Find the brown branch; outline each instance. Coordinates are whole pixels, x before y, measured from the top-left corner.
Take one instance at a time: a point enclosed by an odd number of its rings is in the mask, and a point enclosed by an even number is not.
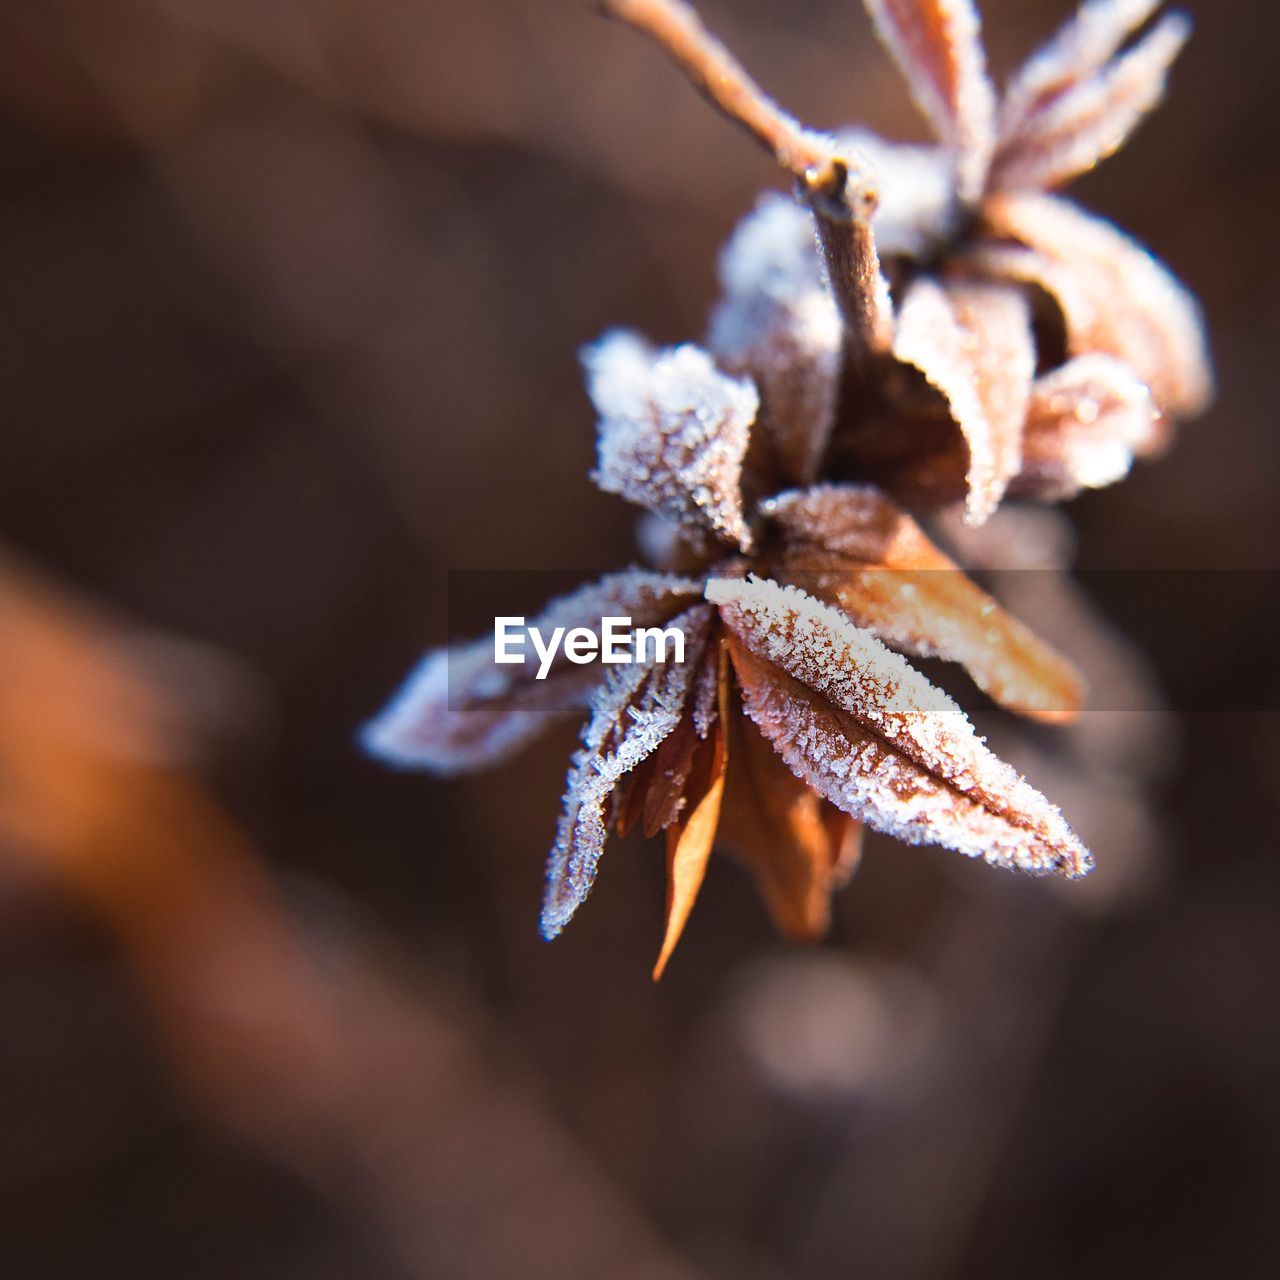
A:
[[[652,38],[694,85],[720,112],[754,136],[796,182],[799,193],[813,211],[832,288],[844,319],[848,352],[856,364],[871,352],[885,350],[891,341],[892,319],[870,223],[878,196],[864,174],[851,172],[848,159],[838,153],[832,141],[806,128],[776,105],[759,87],[725,47],[709,33],[686,0],[600,0],[601,12]]]
[[[806,190],[818,185],[828,189],[840,177],[831,169],[836,160],[830,143],[808,130],[769,99],[727,49],[707,31],[693,8],[682,0],[601,0],[601,11],[653,39],[719,111],[752,134]]]

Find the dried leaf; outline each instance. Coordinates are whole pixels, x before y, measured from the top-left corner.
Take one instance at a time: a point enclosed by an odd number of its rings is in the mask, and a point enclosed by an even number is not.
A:
[[[492,636],[431,652],[423,659],[381,713],[362,728],[361,741],[366,750],[394,767],[420,769],[445,776],[489,766],[510,756],[571,711],[586,708],[601,674],[599,665],[570,665],[561,654],[545,681],[535,680],[537,664],[495,665]],[[633,570],[612,574],[551,602],[530,624],[547,634],[557,627],[583,627],[598,632],[605,616],[630,616],[637,627],[666,621],[701,594],[701,582],[676,576]]]
[[[1108,355],[1081,356],[1039,379],[1035,384],[1024,443],[1023,469],[1011,491],[1053,502],[1072,497],[1083,488],[1104,487],[1125,477],[1134,457],[1150,451],[1162,439],[1161,421],[1148,388],[1124,365]]]
[[[764,506],[783,534],[786,549],[773,566],[775,577],[833,606],[895,650],[921,657],[938,657],[961,664],[981,689],[998,702],[1021,715],[1048,722],[1070,721],[1078,714],[1083,698],[1081,683],[1072,665],[1003,609],[930,542],[918,525],[880,492],[865,486],[821,486],[781,495]]]
[[[1019,470],[1021,436],[1036,362],[1028,303],[1017,291],[996,286],[960,285],[943,288],[926,279],[919,279],[909,289],[898,316],[894,353],[899,360],[917,367],[944,396],[968,449],[966,517],[978,525],[996,509],[1009,481]]]
[[[693,806],[689,815],[668,827],[666,836],[668,880],[665,932],[660,952],[652,973],[654,982],[661,978],[685,927],[701,887],[719,824],[725,776],[722,764],[709,788]]]
[[[1048,801],[987,750],[955,703],[865,630],[796,589],[753,578],[747,581],[712,579],[706,597],[717,605],[730,635],[731,654],[748,713],[796,775],[837,806],[872,827],[909,843],[937,843],[995,864],[1040,873],[1084,874],[1092,867],[1091,857]]]
[[[842,888],[849,883],[861,860],[864,841],[864,825],[824,798],[821,802],[823,823],[826,828],[831,856],[831,887],[833,891]]]
[[[669,827],[685,807],[686,795],[702,743],[712,735],[719,715],[720,687],[727,677],[727,659],[722,642],[706,645],[688,697],[687,713],[658,749],[635,770],[625,796],[618,807],[615,823],[618,834],[624,836],[643,818],[642,833],[650,837]]]
[[[654,981],[659,980],[682,934],[704,879],[707,864],[719,827],[728,761],[727,723],[727,660],[722,651],[717,656],[719,714],[707,739],[699,744],[691,773],[683,810],[666,829],[667,887],[666,918],[663,942],[652,974]]]
[[[993,197],[984,206],[984,217],[994,235],[1019,242],[1025,249],[998,248],[979,252],[978,259],[993,274],[1038,285],[1056,300],[1065,320],[1069,352],[1074,356],[1096,351],[1117,357],[1149,386],[1161,410],[1178,416],[1199,412],[1212,396],[1212,379],[1199,307],[1187,290],[1147,250],[1103,220],[1088,215],[1070,202],[1051,196],[1022,194]]]
[[[584,350],[582,358],[587,372],[589,393],[599,413],[598,466],[594,478],[599,487],[694,529],[702,529],[746,551],[752,542],[742,509],[741,472],[751,427],[760,403],[752,382],[730,378],[717,370],[707,353],[690,344],[658,352],[635,335],[616,330]]]
[[[686,716],[654,755],[652,775],[647,788],[642,815],[642,829],[645,837],[651,837],[670,826],[680,813],[696,752],[701,743],[690,717]]]
[[[785,492],[763,502],[760,509],[780,531],[788,548],[800,553],[830,552],[848,561],[879,568],[912,570],[955,569],[955,565],[928,540],[919,525],[878,489],[870,485],[824,484]]]
[[[697,678],[693,694],[692,721],[698,736],[705,739],[709,734],[716,720],[722,713],[724,683],[727,677],[727,655],[722,641],[717,641],[714,651],[705,657]]]
[[[727,372],[751,376],[758,388],[761,401],[760,424],[769,437],[781,474],[792,482],[807,483],[816,473],[834,422],[843,343],[843,330],[839,309],[823,281],[811,215],[792,201],[774,194],[763,197],[754,212],[741,223],[721,256],[720,273],[726,295],[712,316],[709,345]]]
[[[543,936],[550,939],[559,933],[591,891],[607,832],[606,809],[619,782],[657,749],[676,726],[684,712],[688,692],[702,654],[711,618],[710,611],[698,605],[673,620],[686,634],[685,661],[626,665],[613,669],[592,696],[592,714],[583,732],[583,748],[576,754],[567,781],[563,812],[549,859],[541,925]]]
[[[422,660],[384,710],[361,730],[361,745],[372,755],[397,768],[419,769],[445,776],[482,768],[506,759],[565,716],[572,708],[563,702],[560,710],[535,710],[511,708],[496,711],[475,709],[457,710],[450,706],[450,683],[476,687],[488,677],[492,667],[492,640],[485,640],[464,648],[433,651]]]
[[[1002,143],[993,161],[990,182],[992,189],[1005,191],[1044,189],[1057,186],[1086,171],[1119,149],[1139,122],[1163,98],[1168,70],[1191,32],[1188,19],[1176,14],[1167,16],[1142,41],[1095,76],[1066,90],[1023,119],[1016,132]]]
[[[1159,6],[1161,0],[1087,0],[1056,34],[1023,65],[1005,92],[1000,108],[999,137],[1002,145],[1016,137],[1028,118],[1043,110],[1067,92],[1091,79],[1116,53],[1130,33],[1143,24]]]
[[[831,893],[851,875],[859,843],[854,828],[831,821],[829,805],[790,770],[751,721],[736,708],[731,720],[733,760],[721,820],[721,836],[727,848],[750,870],[777,930],[786,937],[811,941],[821,936],[829,926]]]
[[[995,92],[987,74],[978,14],[970,0],[865,0],[878,33],[901,67],[916,101],[938,134],[956,153],[959,195],[966,201],[976,199],[981,192],[995,137]]]

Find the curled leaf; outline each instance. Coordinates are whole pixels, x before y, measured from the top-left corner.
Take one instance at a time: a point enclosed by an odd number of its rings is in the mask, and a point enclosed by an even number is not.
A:
[[[733,379],[718,371],[707,353],[690,344],[658,352],[633,334],[616,330],[583,351],[589,393],[600,415],[596,482],[603,491],[614,493],[695,530],[703,530],[746,551],[752,538],[743,518],[741,472],[751,427],[760,403],[751,381]]]
[[[1185,288],[1143,247],[1101,219],[1090,216],[1066,200],[1044,195],[1021,194],[992,197],[983,207],[990,232],[1024,248],[998,246],[978,253],[978,260],[995,275],[1037,285],[1055,298],[1064,318],[1069,354],[1099,352],[1116,357],[1150,388],[1161,410],[1173,415],[1189,415],[1201,410],[1212,396],[1212,379],[1199,307]]]
[[[1150,451],[1161,440],[1160,419],[1148,388],[1124,365],[1108,355],[1080,356],[1039,379],[1035,384],[1024,443],[1023,469],[1014,485],[1014,492],[1053,502],[1071,497],[1084,488],[1104,487],[1126,476],[1134,457]]]
[[[785,550],[773,566],[776,578],[836,607],[858,627],[865,627],[891,648],[920,657],[937,657],[960,664],[987,695],[1016,713],[1047,722],[1069,721],[1077,715],[1084,695],[1080,680],[1070,663],[1000,606],[930,542],[915,521],[874,488],[862,486],[819,486],[782,495],[766,504],[766,510],[784,535]]]
[[[361,740],[364,748],[390,765],[448,775],[486,767],[513,754],[568,713],[586,708],[601,671],[598,665],[573,666],[561,655],[544,682],[536,680],[536,663],[495,664],[492,636],[428,653],[383,710],[362,729]],[[634,570],[612,574],[550,602],[530,624],[543,632],[582,627],[598,632],[605,616],[630,616],[637,627],[663,622],[701,594],[701,583],[691,579]]]
[[[900,360],[917,367],[946,400],[968,450],[966,515],[971,523],[980,524],[996,509],[1010,480],[1019,470],[1021,437],[1036,362],[1028,304],[1018,291],[997,286],[959,285],[943,288],[927,279],[919,279],[909,288],[898,317],[893,354]]]
[[[1092,867],[1091,857],[1048,801],[985,748],[959,706],[868,632],[797,589],[754,578],[747,581],[712,579],[706,593],[729,631],[732,660],[749,715],[796,775],[843,811],[907,843],[937,843],[995,864],[1040,873],[1084,874]]]
[[[982,187],[995,138],[995,93],[986,70],[978,13],[970,0],[866,0],[878,33],[901,67],[914,98],[940,138],[956,155],[958,192],[963,200],[977,199]]]
[[[1139,43],[1100,72],[1042,102],[1021,120],[1014,132],[1003,140],[992,164],[991,187],[998,190],[1044,189],[1057,186],[1089,169],[1120,148],[1137,125],[1163,98],[1168,70],[1190,34],[1190,24],[1183,16],[1168,15]]]

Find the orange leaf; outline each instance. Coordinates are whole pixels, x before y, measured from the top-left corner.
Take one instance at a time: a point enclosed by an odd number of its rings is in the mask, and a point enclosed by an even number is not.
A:
[[[719,825],[728,759],[728,745],[726,736],[727,656],[720,650],[719,690],[720,712],[706,739],[697,745],[690,783],[685,792],[685,807],[667,827],[667,892],[665,933],[659,956],[653,971],[653,981],[659,980],[681,936],[700,889]]]
[[[1042,874],[1055,870],[1075,877],[1092,869],[1092,858],[1052,805],[986,748],[956,704],[869,633],[850,624],[842,614],[797,590],[754,578],[745,582],[712,579],[706,590],[729,632],[732,660],[749,715],[794,773],[838,807],[907,843],[937,843],[995,864]]]
[[[735,710],[732,726],[734,757],[721,827],[726,844],[752,874],[775,926],[785,937],[809,941],[821,936],[828,928],[831,891],[851,875],[853,859],[845,849],[856,851],[858,842],[852,831],[861,825],[830,805],[794,775],[745,714]]]
[[[1003,609],[927,539],[919,525],[876,489],[863,486],[821,486],[781,495],[765,507],[783,533],[787,548],[774,566],[776,577],[839,609],[857,625],[868,629],[891,648],[920,657],[938,657],[959,663],[990,697],[1017,713],[1045,722],[1070,721],[1078,714],[1083,696],[1082,682],[1069,662]]]

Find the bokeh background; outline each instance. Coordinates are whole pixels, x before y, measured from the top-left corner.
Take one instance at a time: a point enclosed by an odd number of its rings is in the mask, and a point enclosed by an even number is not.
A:
[[[357,754],[352,736],[424,647],[445,637],[449,569],[603,569],[631,559],[632,512],[591,489],[592,413],[580,387],[576,348],[618,322],[671,342],[701,333],[719,244],[775,173],[641,41],[568,0],[5,0],[0,33],[0,1275],[27,1278],[722,1277],[726,1279],[1273,1276],[1280,1270],[1280,800],[1273,591],[1280,517],[1276,404],[1280,204],[1275,11],[1260,0],[1202,0],[1166,106],[1076,193],[1154,247],[1204,299],[1221,383],[1218,402],[1163,461],[1071,506],[1082,565],[1153,573],[1092,579],[1095,608],[1134,620],[1134,581],[1163,584],[1137,612],[1178,648],[1172,676],[1135,722],[1097,721],[1067,748],[1039,737],[1009,747],[1093,842],[1105,871],[1076,887],[1021,881],[942,853],[873,840],[820,948],[781,945],[738,867],[716,861],[683,945],[661,986],[648,981],[663,909],[661,852],[639,840],[613,845],[590,906],[553,947],[538,941],[534,919],[572,728],[492,774],[451,784],[383,771]],[[893,137],[921,138],[921,125],[854,0],[708,0],[703,12],[779,100],[818,126],[858,120]],[[1057,1],[986,0],[993,67],[1004,74],[1069,11]],[[1120,640],[1080,641],[1121,684],[1142,679]],[[1075,596],[1044,608],[1060,622],[1087,609]],[[1228,673],[1222,706],[1194,693]]]

